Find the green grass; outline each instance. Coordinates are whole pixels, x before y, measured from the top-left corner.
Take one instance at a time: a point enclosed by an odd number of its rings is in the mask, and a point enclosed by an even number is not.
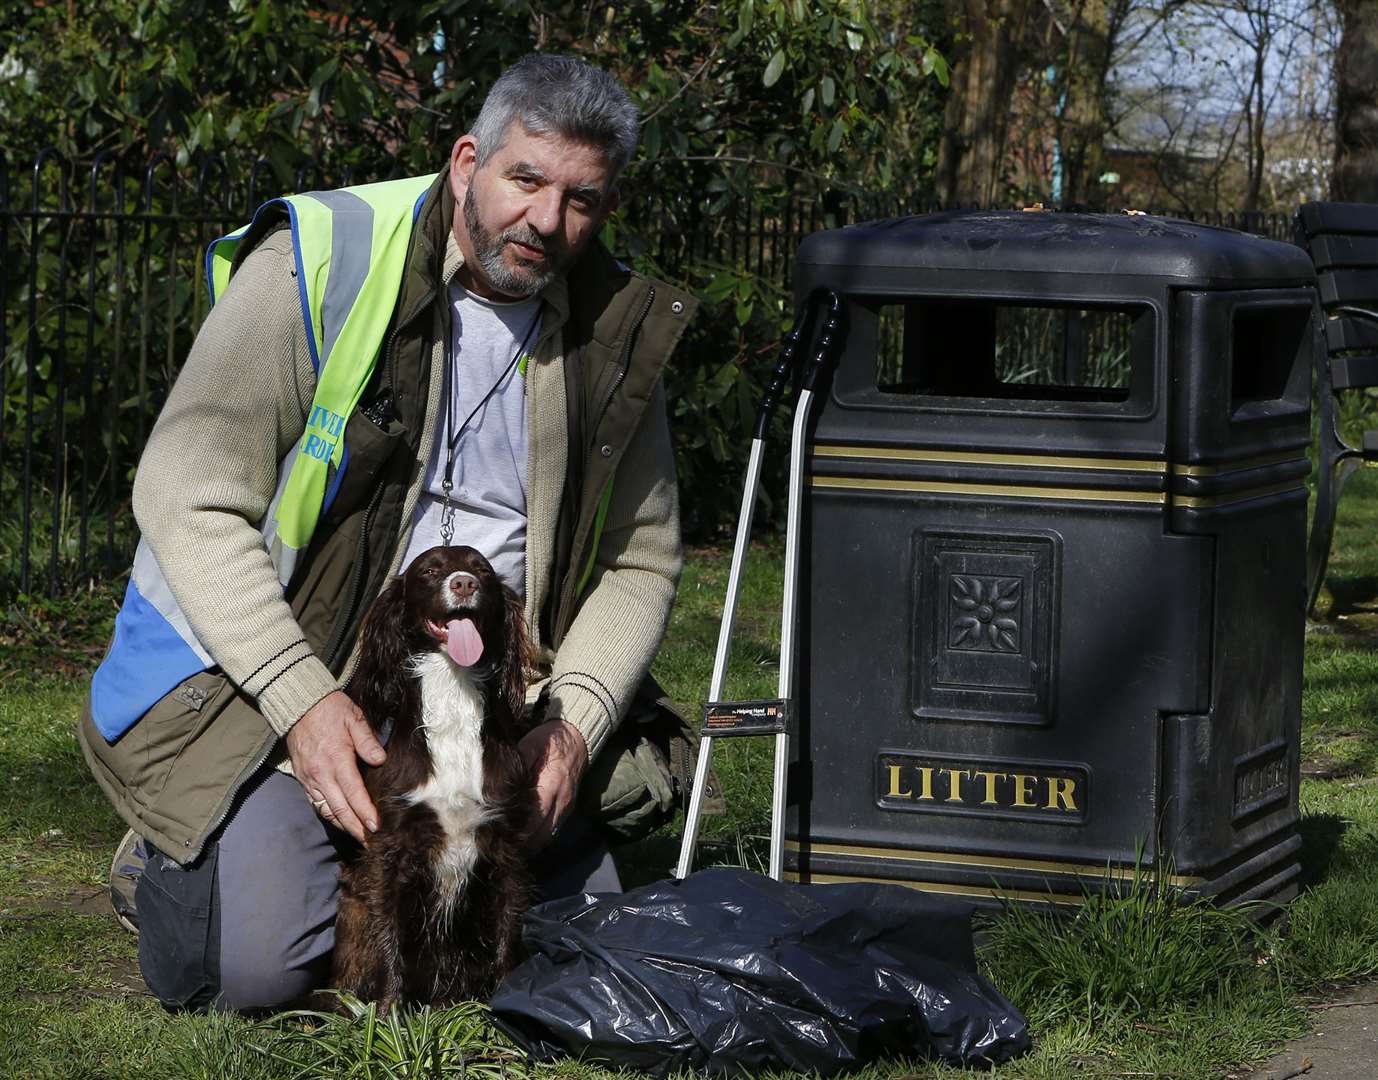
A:
[[[710,684],[722,609],[730,568],[730,549],[703,549],[690,552],[665,643],[652,671],[692,722],[696,723]],[[726,814],[703,819],[695,868],[726,863],[763,871],[768,864],[769,812],[773,772],[773,739],[718,739],[712,755],[727,806]],[[783,547],[778,542],[754,545],[747,553],[724,692],[726,699],[747,700],[776,697],[779,668],[779,619],[783,574]],[[678,855],[678,822],[667,850],[664,837],[647,848],[670,859],[655,877],[669,873]],[[641,856],[635,851],[627,853],[634,861]]]
[[[1178,903],[1151,878],[1090,899],[1073,916],[1054,920],[1029,910],[996,918],[982,936],[983,967],[1028,1015],[1037,1041],[1030,1056],[983,1075],[998,1077],[1222,1077],[1308,1028],[1307,1000],[1339,984],[1378,976],[1378,544],[1378,475],[1360,473],[1346,492],[1322,615],[1307,631],[1303,740],[1303,890],[1283,920],[1261,933],[1240,913]],[[485,1077],[609,1077],[616,1075],[579,1063],[527,1068],[473,1007],[379,1019],[358,1008],[353,1018],[297,1015],[256,1022],[230,1017],[169,1016],[143,990],[137,972],[135,939],[117,928],[102,891],[109,855],[123,829],[88,779],[73,734],[86,672],[103,646],[115,604],[110,596],[89,595],[61,604],[25,599],[0,616],[0,1077],[174,1077],[282,1080],[310,1076],[435,1076],[434,1068]],[[692,551],[657,675],[673,697],[695,713],[708,685],[729,561],[726,550]],[[697,865],[734,862],[759,868],[763,858],[771,777],[771,740],[719,740],[714,753],[729,811],[706,821]],[[778,673],[779,545],[751,550],[726,694],[736,697],[773,697]],[[632,882],[665,875],[677,855],[678,833],[671,830],[622,853]],[[967,1074],[922,1062],[893,1062],[855,1074],[865,1080],[948,1078]]]
[[[380,1017],[376,1004],[362,1002],[350,995],[340,995],[343,1013],[304,1011],[285,1014],[257,1027],[265,1056],[278,1067],[285,1067],[294,1080],[320,1076],[377,1078],[381,1080],[414,1080],[462,1072],[475,1080],[524,1080],[531,1072],[520,1052],[493,1027],[483,1004],[470,1002],[443,1009],[422,1008],[404,1013],[396,1010]]]
[[[994,982],[1016,1001],[1037,1002],[1040,1021],[1050,1025],[1087,1019],[1100,1024],[1127,1015],[1149,1023],[1159,1023],[1183,1009],[1196,1009],[1233,996],[1241,988],[1258,989],[1260,970],[1252,944],[1255,928],[1247,910],[1219,908],[1204,899],[1184,904],[1166,880],[1173,867],[1145,867],[1121,888],[1111,881],[1104,893],[1092,895],[1070,916],[1015,906],[992,924],[984,950],[987,969]]]
[[[1378,975],[1378,546],[1372,542],[1378,528],[1378,473],[1362,468],[1349,482],[1340,505],[1335,539],[1316,621],[1308,626],[1303,704],[1302,776],[1303,893],[1289,911],[1290,933],[1279,944],[1279,960],[1290,985],[1305,992],[1332,982],[1349,982]]]

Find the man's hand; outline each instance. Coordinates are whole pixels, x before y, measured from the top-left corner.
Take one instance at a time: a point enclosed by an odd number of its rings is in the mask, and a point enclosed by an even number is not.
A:
[[[588,762],[588,751],[583,737],[573,725],[563,719],[554,719],[533,729],[519,742],[519,749],[534,777],[538,802],[535,821],[527,839],[528,848],[539,851],[549,843],[556,828],[573,806],[580,780]]]
[[[377,812],[367,792],[358,767],[357,757],[376,767],[385,760],[386,753],[354,702],[341,690],[328,695],[306,712],[288,732],[286,743],[295,776],[303,785],[318,814],[326,821],[349,832],[357,840],[364,842],[367,833],[377,830]]]

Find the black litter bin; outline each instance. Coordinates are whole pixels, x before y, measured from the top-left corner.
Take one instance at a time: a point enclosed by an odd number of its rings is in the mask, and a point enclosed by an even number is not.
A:
[[[885,880],[989,901],[993,896],[1070,903],[1143,865],[1170,868],[1175,885],[1230,902],[1295,894],[1313,276],[1301,249],[1221,229],[1141,215],[951,212],[863,224],[809,236],[797,256],[797,295],[828,288],[842,297],[845,344],[809,436],[797,635],[798,684],[785,863],[787,877],[810,882]]]

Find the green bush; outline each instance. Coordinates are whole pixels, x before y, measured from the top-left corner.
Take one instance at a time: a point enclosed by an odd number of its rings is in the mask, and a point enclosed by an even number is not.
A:
[[[678,356],[670,387],[688,530],[705,537],[732,518],[747,447],[751,415],[783,321],[783,263],[797,241],[783,208],[836,190],[913,197],[930,169],[921,140],[942,111],[937,89],[948,71],[922,24],[941,24],[936,4],[914,10],[861,0],[737,0],[697,6],[666,0],[593,9],[572,0],[432,0],[407,6],[363,0],[342,13],[283,0],[113,0],[76,18],[71,4],[27,5],[0,27],[0,207],[35,205],[40,217],[0,216],[0,516],[11,517],[22,476],[56,493],[94,484],[102,507],[121,507],[145,436],[205,312],[200,259],[207,241],[242,222],[254,204],[282,192],[434,170],[477,112],[481,95],[504,67],[532,48],[576,54],[619,75],[643,111],[642,151],[623,179],[627,207],[608,229],[612,249],[635,265],[707,295],[708,309]],[[57,151],[35,175],[31,165],[48,147]]]

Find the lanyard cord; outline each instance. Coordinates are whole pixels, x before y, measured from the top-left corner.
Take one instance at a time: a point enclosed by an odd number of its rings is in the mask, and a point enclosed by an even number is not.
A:
[[[536,312],[518,348],[497,379],[460,425],[449,433],[447,441],[447,460],[442,486],[448,492],[450,488],[458,443],[469,425],[506,380],[524,352],[540,319],[539,304]],[[453,339],[447,343],[446,354],[447,376],[451,379],[450,414],[452,419],[457,405],[458,382],[453,363]]]
[[[541,312],[539,302],[536,311],[519,346],[496,380],[460,425],[449,433],[447,440],[447,458],[441,486],[444,500],[441,524],[441,534],[444,545],[449,547],[453,537],[455,506],[450,497],[453,486],[452,479],[457,447],[462,436],[473,419],[485,406],[506,380],[524,352],[540,320]],[[457,405],[458,381],[453,360],[453,334],[447,339],[445,352],[446,376],[451,382],[451,391],[448,397],[448,411],[452,420]]]

